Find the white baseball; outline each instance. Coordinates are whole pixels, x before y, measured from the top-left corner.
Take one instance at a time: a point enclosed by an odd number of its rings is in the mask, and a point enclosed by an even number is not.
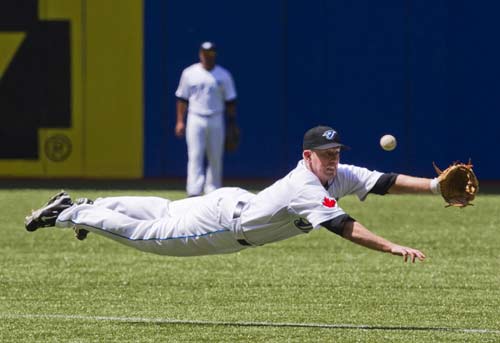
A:
[[[393,135],[387,134],[383,136],[382,136],[380,140],[380,145],[382,148],[383,149],[387,151],[391,151],[395,149],[397,145],[397,141],[395,137]]]

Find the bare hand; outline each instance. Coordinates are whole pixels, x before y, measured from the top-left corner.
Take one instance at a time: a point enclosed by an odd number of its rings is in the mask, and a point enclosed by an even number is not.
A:
[[[175,135],[179,138],[183,137],[185,133],[185,124],[183,122],[179,122],[176,124],[175,131]]]
[[[411,260],[412,263],[414,263],[417,257],[420,261],[423,261],[426,257],[422,252],[416,249],[411,248],[397,245],[395,245],[390,250],[391,254],[401,256],[405,257],[404,258],[404,262],[407,262]]]

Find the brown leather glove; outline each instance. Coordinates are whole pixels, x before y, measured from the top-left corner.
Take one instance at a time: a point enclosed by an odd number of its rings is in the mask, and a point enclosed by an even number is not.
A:
[[[473,166],[470,160],[467,164],[456,162],[443,171],[441,171],[433,161],[433,165],[438,175],[438,179],[442,196],[448,205],[446,207],[452,206],[457,207],[465,207],[473,204],[469,203],[474,199],[479,187],[478,179],[472,169]]]

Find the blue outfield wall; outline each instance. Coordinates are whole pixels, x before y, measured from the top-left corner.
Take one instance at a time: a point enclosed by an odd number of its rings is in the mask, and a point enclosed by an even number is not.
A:
[[[383,171],[394,171],[426,176],[433,176],[432,160],[444,167],[452,161],[472,159],[480,179],[500,179],[499,162],[488,152],[498,146],[499,106],[499,50],[496,37],[500,27],[496,19],[500,3],[457,0],[412,1],[388,0],[381,3],[368,0],[344,1],[311,0],[306,4],[287,0],[240,2],[226,0],[178,2],[158,0],[145,0],[145,158],[144,167],[145,177],[184,177],[186,173],[186,144],[173,135],[175,123],[175,90],[183,68],[197,61],[197,48],[203,40],[214,40],[219,46],[218,62],[233,73],[238,92],[238,114],[243,136],[240,151],[225,156],[225,176],[233,178],[279,178],[300,159],[302,135],[307,128],[317,124],[333,125],[353,149],[342,156],[343,162],[357,164]],[[385,133],[393,133],[398,139],[398,148],[390,153],[380,150],[377,140]]]

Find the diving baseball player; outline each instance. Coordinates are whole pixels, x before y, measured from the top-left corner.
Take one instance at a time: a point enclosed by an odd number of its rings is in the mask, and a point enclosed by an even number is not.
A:
[[[421,251],[393,243],[371,232],[348,214],[339,205],[337,201],[347,194],[354,194],[362,201],[370,194],[403,193],[439,193],[439,184],[433,179],[418,178],[399,174],[388,174],[339,163],[340,152],[347,147],[341,143],[337,132],[330,127],[318,126],[307,131],[304,136],[302,160],[284,177],[256,195],[241,188],[222,188],[203,196],[174,201],[157,197],[119,197],[99,198],[94,202],[84,199],[73,202],[68,194],[61,192],[52,197],[47,204],[26,217],[25,226],[28,231],[34,231],[41,227],[54,226],[65,228],[74,228],[77,233],[90,231],[143,251],[164,255],[183,256],[229,253],[282,240],[323,227],[332,232],[357,244],[380,251],[403,256],[405,261],[423,260],[425,256]]]
[[[186,136],[188,152],[187,181],[186,189],[188,196],[195,196],[213,191],[222,186],[223,160],[225,129],[224,114],[234,117],[236,113],[236,99],[237,95],[232,77],[229,71],[215,63],[216,55],[215,45],[210,42],[204,42],[200,48],[199,54],[200,62],[187,67],[182,73],[176,94],[177,100],[177,118],[175,133],[177,137]],[[204,161],[206,155],[208,163],[205,174]],[[184,122],[186,109],[188,114],[186,125]]]

